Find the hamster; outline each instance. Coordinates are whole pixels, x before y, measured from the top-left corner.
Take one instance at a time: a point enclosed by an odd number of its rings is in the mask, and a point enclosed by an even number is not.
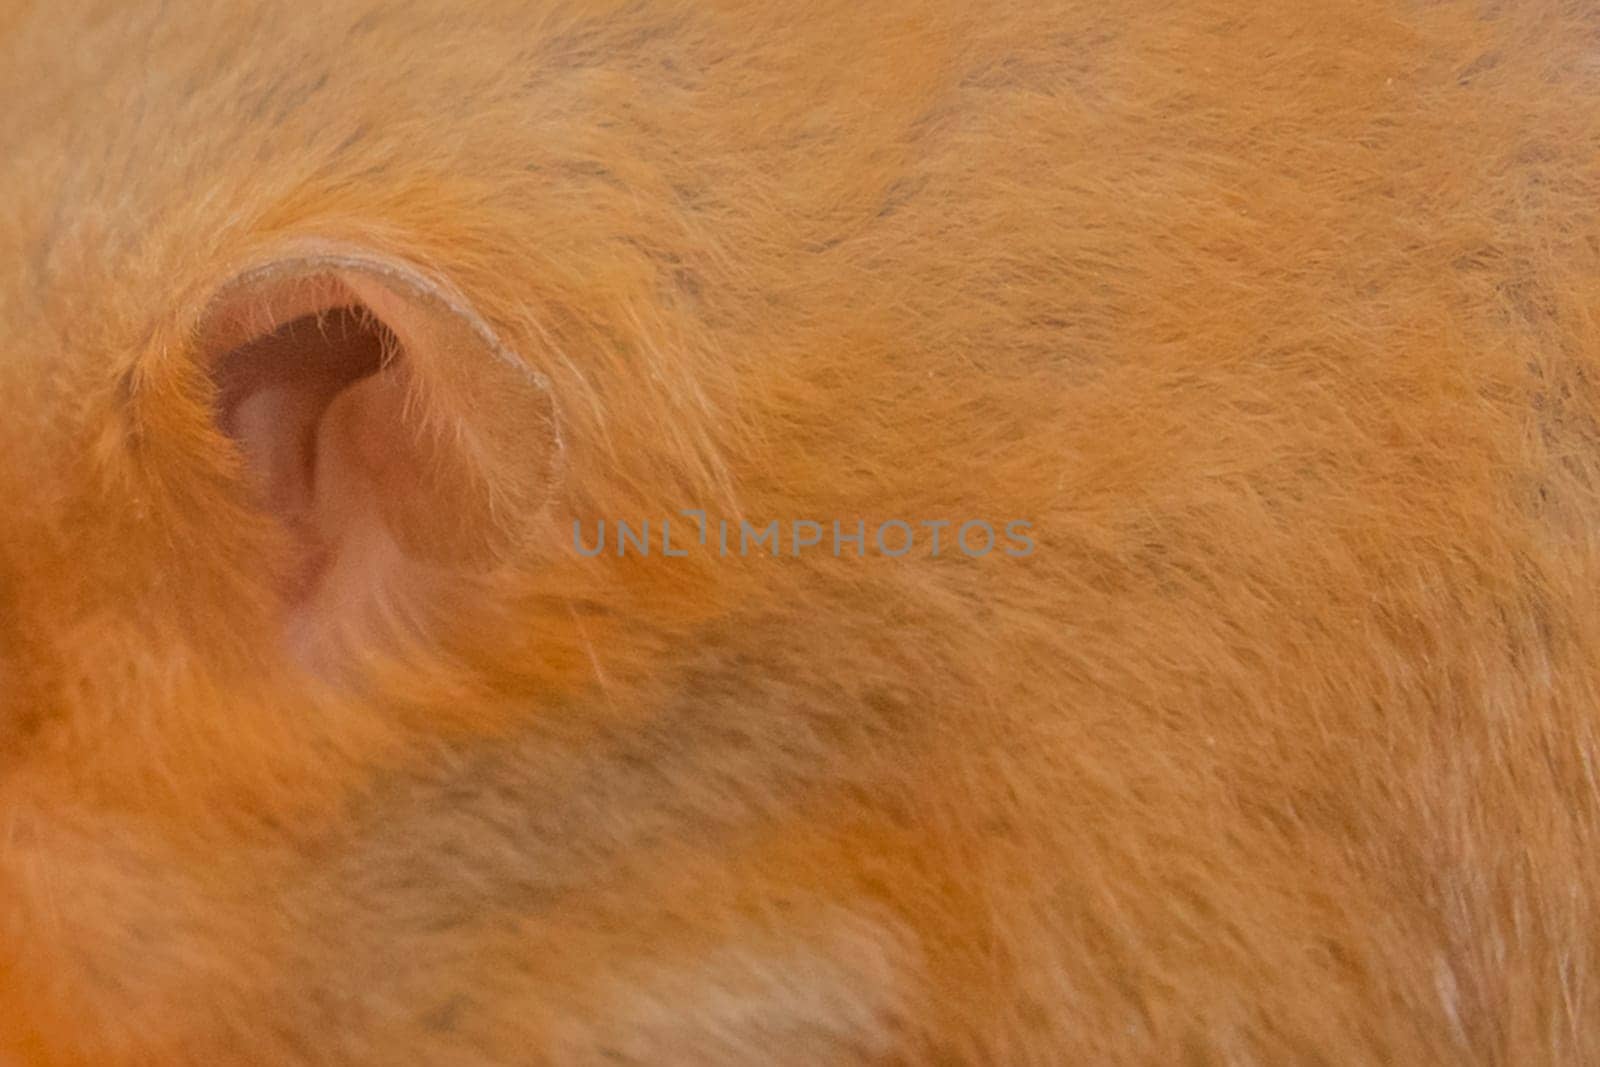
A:
[[[237,4],[0,2],[0,956],[0,1062],[9,1067],[261,1064],[1580,1064],[1600,1061],[1600,719],[1600,13],[1552,2],[1234,2],[509,0]]]

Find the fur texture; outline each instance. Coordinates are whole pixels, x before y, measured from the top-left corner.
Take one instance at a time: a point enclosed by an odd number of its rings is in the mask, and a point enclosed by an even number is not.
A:
[[[1559,0],[814,2],[0,3],[0,7],[0,917],[0,1053],[23,1065],[775,1063],[1591,1063],[1600,1061],[1600,798],[1595,777],[1600,621],[1600,13]],[[465,516],[501,538],[491,564],[433,560],[384,585],[313,664],[286,641],[282,576],[298,551],[215,418],[205,322],[240,272],[304,240],[359,248],[445,284],[546,387],[560,429],[531,417],[467,491],[503,502]],[[572,522],[656,520],[686,507],[726,520],[1031,520],[1033,555],[583,557],[569,543]],[[410,400],[448,444],[481,432],[481,405],[445,406],[423,377]]]

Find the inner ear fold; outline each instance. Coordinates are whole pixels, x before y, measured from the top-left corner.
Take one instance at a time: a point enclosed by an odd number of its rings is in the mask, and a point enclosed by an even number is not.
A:
[[[511,551],[552,490],[559,445],[552,402],[544,381],[513,355],[459,293],[408,264],[357,252],[321,250],[277,259],[243,274],[214,297],[199,331],[199,351],[215,387],[215,426],[235,443],[260,505],[285,528],[296,556],[283,592],[297,628],[319,636],[372,619],[374,612],[421,588],[441,570],[487,567]]]

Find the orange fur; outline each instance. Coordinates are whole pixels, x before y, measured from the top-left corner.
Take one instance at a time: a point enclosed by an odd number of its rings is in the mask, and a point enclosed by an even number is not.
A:
[[[251,5],[2,2],[0,13],[0,751],[0,1054],[21,1065],[647,1063],[1588,1063],[1600,1060],[1600,798],[1595,779],[1600,589],[1600,13],[1558,0],[1109,4],[1066,0],[696,3],[687,0]],[[417,567],[308,661],[284,637],[284,576],[298,549],[251,489],[247,460],[215,423],[207,337],[240,273],[306,241],[357,248],[443,284],[546,389],[559,426],[531,417],[455,492],[497,502],[454,511],[499,545],[492,565]],[[572,522],[657,520],[689,507],[731,520],[1031,520],[1032,556],[582,557],[569,543]],[[420,343],[411,403],[447,450],[518,410],[469,357],[435,360]]]

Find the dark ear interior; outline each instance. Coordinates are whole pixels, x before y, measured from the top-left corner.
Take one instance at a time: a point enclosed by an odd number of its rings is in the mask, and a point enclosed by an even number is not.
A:
[[[217,400],[217,425],[238,444],[270,508],[298,529],[305,526],[315,494],[319,430],[335,398],[400,356],[400,345],[392,330],[362,306],[340,306],[298,317],[219,355],[212,368]]]

